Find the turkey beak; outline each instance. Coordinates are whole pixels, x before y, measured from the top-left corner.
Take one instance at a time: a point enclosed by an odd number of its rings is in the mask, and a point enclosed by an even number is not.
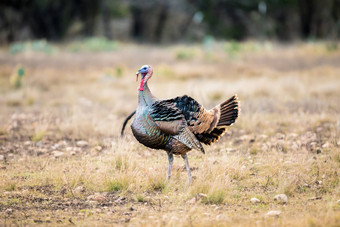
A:
[[[138,81],[138,77],[140,73],[140,71],[139,69],[136,73],[136,81]]]

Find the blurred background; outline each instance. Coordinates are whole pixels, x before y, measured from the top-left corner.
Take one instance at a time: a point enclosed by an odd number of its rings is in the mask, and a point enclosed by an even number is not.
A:
[[[18,112],[41,117],[46,116],[61,120],[56,126],[63,136],[74,139],[87,139],[89,132],[98,139],[119,135],[120,128],[111,126],[120,124],[136,108],[138,84],[135,80],[135,72],[141,65],[148,64],[153,65],[155,76],[149,84],[155,96],[164,99],[185,94],[190,95],[209,108],[237,93],[242,103],[243,116],[238,125],[242,135],[247,127],[251,134],[257,127],[251,128],[250,122],[256,114],[263,115],[276,114],[275,119],[286,115],[297,118],[291,114],[314,114],[327,113],[337,120],[339,111],[339,89],[340,51],[338,39],[340,34],[340,0],[332,0],[156,0],[139,1],[133,0],[1,0],[0,8],[0,103],[6,107],[0,112],[4,117],[0,120],[5,132],[10,120]],[[35,132],[28,130],[25,139],[36,138],[35,134],[50,134],[51,130],[33,125]],[[267,128],[282,130],[281,126]],[[47,136],[36,136],[40,141]],[[53,132],[50,139],[55,140]],[[274,122],[268,120],[269,126]]]
[[[0,4],[0,44],[7,44],[13,42],[26,40],[43,39],[55,42],[66,41],[88,37],[103,37],[110,40],[131,41],[154,43],[169,43],[181,41],[189,42],[202,40],[210,36],[220,39],[244,40],[252,38],[257,39],[273,39],[283,41],[288,41],[300,39],[324,39],[333,40],[338,38],[340,33],[340,0],[334,0],[208,0],[149,0],[145,1],[131,0],[100,0],[96,1],[82,0],[2,0]]]
[[[340,170],[340,0],[110,0],[0,0],[0,226],[41,223],[89,226],[116,225],[175,225],[200,225],[263,226],[339,226]],[[180,157],[175,158],[172,181],[164,182],[168,163],[165,152],[148,149],[135,140],[128,123],[124,137],[120,137],[123,121],[137,108],[139,82],[136,81],[136,70],[147,63],[154,68],[154,75],[148,83],[153,95],[160,99],[168,99],[186,94],[192,97],[207,108],[212,108],[237,93],[241,104],[241,113],[238,120],[214,146],[205,146],[206,156],[195,150],[189,153],[190,165],[196,178],[192,186],[186,186],[187,174]],[[290,201],[282,206],[273,201],[274,195],[285,193]],[[283,211],[278,218],[264,218],[271,209]],[[260,199],[258,205],[250,203],[252,196]],[[208,199],[196,200],[201,192]]]

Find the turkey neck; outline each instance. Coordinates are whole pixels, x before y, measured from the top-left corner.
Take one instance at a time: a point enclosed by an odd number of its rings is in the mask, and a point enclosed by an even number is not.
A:
[[[142,106],[148,106],[153,104],[157,99],[152,94],[146,82],[143,87],[143,91],[139,91],[139,97],[138,101],[139,107]]]

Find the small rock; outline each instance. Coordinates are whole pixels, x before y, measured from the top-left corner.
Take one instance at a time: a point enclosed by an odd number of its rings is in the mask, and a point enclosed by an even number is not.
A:
[[[100,146],[96,146],[95,149],[97,151],[102,151],[102,147]]]
[[[97,204],[97,202],[92,200],[88,201],[88,204],[92,206],[96,206]]]
[[[232,148],[227,148],[224,150],[228,153],[234,152],[236,150]]]
[[[319,200],[323,198],[319,196],[317,197],[313,197],[309,199],[310,201]]]
[[[102,202],[106,200],[105,197],[99,194],[93,194],[95,195],[91,195],[87,197],[88,200],[97,201],[98,202]]]
[[[321,148],[328,148],[332,145],[328,142],[327,142],[321,146],[323,147]]]
[[[250,202],[251,200],[251,204],[252,203],[256,204],[254,203],[258,203],[262,202],[258,199],[254,197],[255,198],[251,198]]]
[[[87,197],[87,200],[91,201],[89,200],[94,200],[95,195],[90,195]]]
[[[216,211],[217,210],[221,210],[223,208],[216,206],[214,210]]]
[[[288,197],[284,194],[279,194],[274,197],[274,201],[276,201],[280,203],[285,204],[288,202]]]
[[[0,155],[0,161],[3,161],[4,159],[4,155]]]
[[[80,147],[75,147],[72,149],[76,152],[81,152],[82,151]]]
[[[59,148],[61,146],[58,144],[53,144],[55,145],[51,146],[51,150],[52,148],[54,150]]]
[[[69,152],[70,152],[74,150],[73,147],[66,147],[66,151]]]
[[[124,197],[121,197],[117,198],[114,202],[114,203],[119,204],[124,204],[124,201],[127,199]],[[145,199],[149,201],[150,199],[151,201],[151,198],[147,196]]]
[[[339,200],[337,202],[340,206],[340,200]]]
[[[9,208],[7,209],[6,210],[7,215],[8,214],[12,214],[13,213],[13,209]]]
[[[207,198],[207,195],[203,193],[199,193],[195,196],[198,198]]]
[[[85,188],[83,186],[79,186],[75,188],[74,191],[74,192],[78,193],[81,193],[85,191]]]
[[[31,145],[31,141],[25,141],[24,144],[26,146],[30,146]]]
[[[188,201],[187,202],[188,204],[192,204],[196,203],[196,198],[194,197]]]
[[[220,214],[216,216],[216,220],[227,220],[228,218],[228,217],[222,214]]]
[[[281,213],[281,211],[275,210],[271,210],[273,211],[269,211],[266,215],[268,217],[278,217]]]
[[[55,150],[57,151],[52,151],[52,155],[53,154],[55,158],[58,158],[64,155],[64,152],[59,151]]]
[[[297,151],[299,147],[296,143],[294,143],[291,148],[292,148],[293,151]]]
[[[244,135],[238,138],[241,140],[248,140],[249,138],[249,136],[248,135]]]
[[[88,142],[86,141],[80,140],[82,141],[78,141],[77,140],[76,145],[80,147],[84,147],[88,146]]]
[[[267,138],[268,136],[263,134],[259,136],[260,140],[261,138],[262,140]]]

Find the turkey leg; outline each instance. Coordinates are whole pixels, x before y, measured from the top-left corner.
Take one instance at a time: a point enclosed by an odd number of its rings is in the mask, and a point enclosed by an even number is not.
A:
[[[188,161],[187,154],[183,154],[181,155],[184,160],[186,167],[186,169],[188,174],[189,182],[189,186],[191,183],[192,179],[190,167]]]
[[[168,153],[168,158],[169,164],[167,172],[167,180],[169,180],[171,176],[171,171],[173,163],[173,154],[169,152]]]

